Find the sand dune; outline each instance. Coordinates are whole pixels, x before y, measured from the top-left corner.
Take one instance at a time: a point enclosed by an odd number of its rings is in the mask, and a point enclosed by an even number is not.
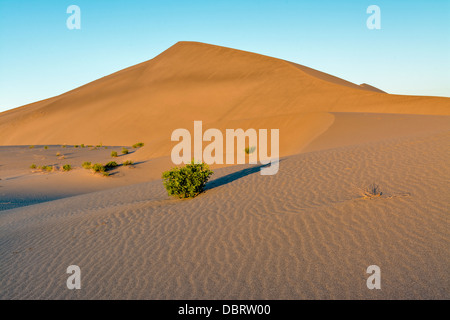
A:
[[[450,98],[391,95],[367,84],[358,85],[298,64],[252,53],[194,42],[180,42],[153,59],[110,75],[59,96],[0,113],[0,299],[449,299],[448,273],[450,240],[448,212],[450,115]],[[160,180],[161,172],[173,166],[170,157],[172,130],[179,128],[193,129],[193,120],[203,120],[203,128],[280,129],[280,170],[275,176],[261,176],[259,165],[213,166],[215,173],[204,194],[190,200],[178,200],[168,196]],[[85,161],[104,163],[112,161],[134,160],[134,167],[117,167],[108,178],[95,175],[80,166]],[[365,268],[374,264],[381,267],[382,290],[367,290]],[[80,266],[82,273],[82,290],[68,290],[66,268],[73,264]],[[60,166],[71,163],[72,172],[34,173],[28,168],[31,164]],[[365,200],[361,191],[372,183],[379,184],[383,195]],[[111,151],[120,151],[123,145],[132,153],[111,159]],[[76,148],[72,145],[81,143],[108,146],[99,148]],[[140,141],[146,142],[144,148],[134,149],[129,146]],[[64,160],[56,157],[57,151],[65,155]]]
[[[344,112],[359,112],[450,115],[450,99],[438,97],[422,97],[381,94],[355,84],[309,68],[274,58],[228,48],[193,42],[180,42],[153,59],[118,72],[56,97],[6,112],[0,114],[0,145],[41,144],[81,144],[129,145],[142,140],[153,150],[149,157],[169,156],[172,145],[167,142],[173,130],[179,128],[191,128],[194,120],[200,120],[212,126],[222,127],[231,121],[250,119],[256,124],[259,120],[269,127],[278,127],[285,133],[280,137],[282,145],[297,146],[280,149],[282,155],[294,154],[310,140],[310,135],[303,132],[323,132],[329,125],[329,120],[308,122],[311,113]],[[292,118],[302,123],[301,127],[291,125]],[[276,123],[270,123],[269,118],[279,119]],[[280,117],[285,117],[286,121],[280,121]]]

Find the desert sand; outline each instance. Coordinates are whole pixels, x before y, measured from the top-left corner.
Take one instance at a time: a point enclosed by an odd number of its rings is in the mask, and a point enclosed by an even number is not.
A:
[[[392,95],[366,84],[358,85],[301,65],[252,53],[194,42],[180,42],[153,59],[103,78],[59,96],[0,113],[0,299],[450,299],[448,269],[450,253],[449,210],[450,98]],[[212,166],[215,172],[204,193],[189,201],[168,197],[160,178],[162,171],[170,169],[171,132],[177,128],[192,129],[193,120],[201,120],[210,128],[280,128],[280,170],[275,176],[261,176],[259,165]],[[134,166],[116,168],[108,178],[96,175],[80,166],[84,161],[101,162],[134,160]],[[376,264],[381,268],[382,290],[369,290],[366,286],[366,267]],[[73,264],[80,266],[82,274],[82,290],[68,290],[66,268]],[[70,163],[74,169],[68,172],[35,172],[28,167],[32,164],[61,166]],[[379,185],[383,195],[369,199],[363,196],[363,190],[372,183]],[[110,151],[119,151],[126,146],[132,153],[111,159]],[[75,144],[104,144],[99,148],[74,148]],[[145,147],[134,149],[130,145],[142,141]],[[66,157],[59,160],[57,152]]]

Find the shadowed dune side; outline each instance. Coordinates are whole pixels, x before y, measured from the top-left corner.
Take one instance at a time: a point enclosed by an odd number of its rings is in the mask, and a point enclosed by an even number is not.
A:
[[[80,144],[129,145],[142,140],[155,151],[149,157],[168,156],[170,149],[170,135],[176,128],[191,128],[195,119],[220,129],[232,123],[245,125],[247,118],[253,126],[262,123],[269,128],[278,128],[284,133],[279,137],[282,148],[282,155],[294,154],[317,134],[326,130],[332,116],[322,115],[319,122],[317,115],[332,112],[362,112],[416,114],[450,114],[450,99],[439,97],[419,97],[382,94],[312,69],[274,58],[228,48],[193,42],[179,42],[155,58],[105,77],[56,97],[4,112],[0,114],[0,145],[38,144]],[[297,121],[303,126],[304,130],[293,124]],[[311,117],[316,119],[310,122]]]

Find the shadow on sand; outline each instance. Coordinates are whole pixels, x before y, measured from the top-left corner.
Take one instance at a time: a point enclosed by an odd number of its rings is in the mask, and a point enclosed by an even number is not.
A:
[[[243,169],[238,171],[221,177],[211,181],[207,183],[205,187],[205,191],[210,190],[214,188],[222,186],[249,175],[259,172],[262,168],[267,167],[271,165],[271,163],[267,163],[269,164],[260,165],[256,165],[252,167]],[[279,162],[283,161],[284,160],[279,160]]]

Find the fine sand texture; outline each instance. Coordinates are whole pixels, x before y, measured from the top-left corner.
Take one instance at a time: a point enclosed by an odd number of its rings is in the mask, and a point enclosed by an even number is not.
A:
[[[0,215],[1,299],[349,299],[450,299],[448,277],[449,253],[448,186],[449,131],[391,139],[306,153],[281,159],[279,173],[273,176],[260,176],[258,166],[245,165],[218,169],[204,194],[192,200],[178,200],[169,198],[159,180],[115,188],[4,211]],[[80,266],[82,273],[82,290],[66,289],[66,268],[73,264]],[[374,264],[381,267],[382,290],[369,290],[366,286],[366,267]],[[363,198],[361,190],[373,182],[379,185],[383,194],[372,199]]]
[[[358,85],[301,65],[248,52],[194,42],[180,42],[153,59],[123,70],[56,97],[0,113],[0,299],[450,299],[449,265],[450,261],[449,189],[450,185],[450,98],[392,95],[367,84]],[[280,158],[278,173],[272,176],[260,175],[261,165],[211,165],[214,173],[204,192],[194,199],[184,200],[169,197],[162,184],[161,173],[174,166],[170,159],[172,131],[180,127],[193,131],[194,120],[203,120],[203,129],[280,129]],[[104,164],[114,160],[119,165],[106,177],[81,167],[84,161]],[[68,290],[66,268],[77,264],[81,269],[81,290]],[[381,290],[369,290],[366,284],[370,264],[381,267]],[[377,184],[382,193],[369,197],[365,191],[372,184]],[[51,171],[31,169],[32,164],[54,167]],[[132,148],[133,143],[145,142],[143,148]],[[72,170],[65,172],[60,169],[70,163]],[[133,161],[133,165],[123,166],[124,161]],[[122,148],[128,148],[129,154],[121,154]]]

